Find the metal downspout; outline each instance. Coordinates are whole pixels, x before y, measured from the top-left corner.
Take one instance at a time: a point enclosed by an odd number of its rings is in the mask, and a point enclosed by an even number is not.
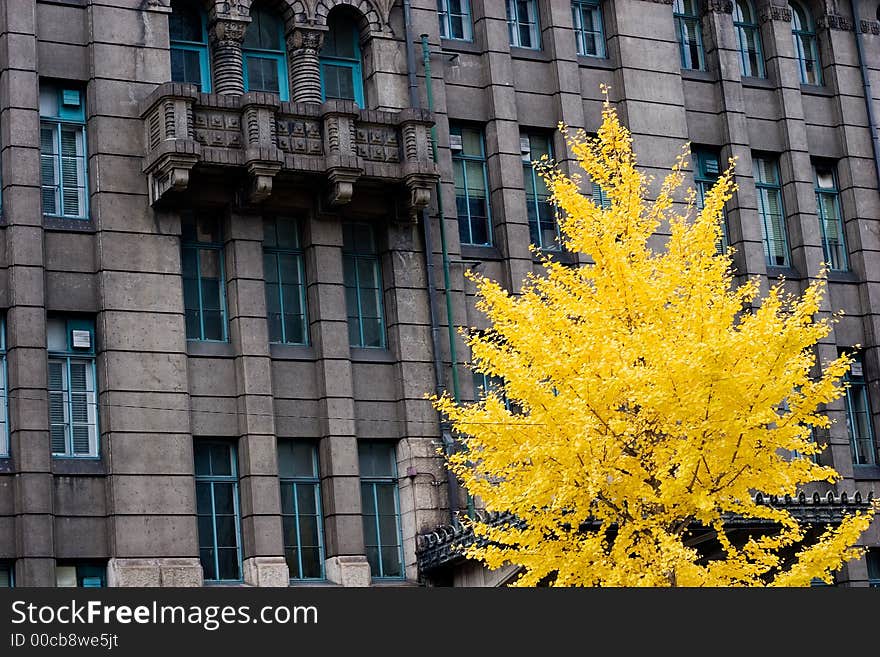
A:
[[[861,23],[858,0],[851,0],[852,4],[856,45],[857,52],[862,80],[869,127],[871,134],[873,156],[878,185],[880,185],[880,136],[878,136],[873,107],[873,99],[871,86],[866,64],[861,31]]]

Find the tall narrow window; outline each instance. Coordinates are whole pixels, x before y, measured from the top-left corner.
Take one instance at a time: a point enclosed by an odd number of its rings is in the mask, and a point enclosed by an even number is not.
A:
[[[95,457],[99,456],[98,435],[98,417],[95,367],[94,322],[84,319],[50,318],[47,323],[49,418],[52,455],[56,457]]]
[[[583,56],[600,57],[606,56],[603,20],[600,0],[572,0],[573,26],[575,34],[578,54]]]
[[[476,128],[450,123],[450,145],[452,156],[456,195],[457,214],[461,244],[468,245],[488,246],[492,243],[486,160],[484,140],[482,131]]]
[[[738,40],[740,55],[741,72],[743,77],[753,77],[762,78],[766,77],[759,29],[755,10],[751,0],[735,0],[733,7],[733,20]]]
[[[106,566],[102,564],[89,562],[61,562],[56,565],[56,587],[102,588],[106,586]]]
[[[852,355],[854,360],[845,378],[848,383],[846,394],[847,424],[850,438],[853,463],[857,465],[872,465],[877,463],[877,447],[875,443],[871,413],[871,408],[865,376],[863,359],[861,352],[856,352]],[[843,351],[851,352],[851,348]]]
[[[880,548],[872,548],[867,550],[866,555],[866,561],[868,576],[869,587],[876,588],[880,588]]]
[[[440,29],[440,36],[445,39],[472,41],[473,39],[470,0],[437,0],[437,6]]]
[[[521,133],[520,137],[527,211],[531,243],[539,248],[546,250],[557,250],[561,248],[556,209],[550,202],[550,193],[543,178],[533,167],[532,162],[540,162],[542,157],[552,157],[551,141],[547,135]]]
[[[266,218],[264,222],[263,256],[269,340],[274,343],[299,344],[308,344],[308,335],[303,254],[300,243],[298,222],[294,219],[282,218]]]
[[[789,2],[792,16],[792,33],[795,55],[799,66],[800,76],[802,84],[817,85],[822,85],[821,66],[818,51],[818,41],[814,22],[811,14],[804,6],[797,2]]]
[[[219,223],[211,217],[186,215],[182,220],[182,270],[187,339],[201,341],[227,341],[227,332],[223,244]]]
[[[6,352],[6,327],[5,318],[0,317],[0,458],[8,457],[9,453],[8,408],[7,363]]]
[[[360,441],[358,445],[365,547],[373,578],[404,578],[401,529],[400,524],[396,454],[395,446],[390,443],[371,441]]]
[[[252,7],[250,14],[252,19],[246,30],[242,48],[244,86],[246,91],[260,91],[278,94],[282,101],[288,100],[289,94],[283,24],[273,13],[262,7]]]
[[[593,182],[592,185],[592,198],[593,202],[604,210],[607,210],[611,208],[612,203],[610,198],[600,184]]]
[[[171,61],[171,79],[175,82],[196,84],[201,92],[210,93],[211,88],[206,14],[191,0],[174,0],[171,4],[172,12],[169,18],[169,29]]]
[[[350,347],[385,348],[385,330],[382,298],[383,294],[380,264],[372,226],[364,223],[343,223],[343,270],[348,320]]]
[[[702,30],[699,9],[699,0],[673,0],[673,13],[676,30],[676,34],[680,49],[681,67],[684,69],[705,70]]]
[[[756,156],[753,159],[756,190],[766,261],[769,266],[784,267],[790,266],[789,250],[777,160],[766,157]]]
[[[843,222],[840,210],[839,195],[834,167],[826,163],[813,163],[818,218],[820,226],[825,260],[829,265],[831,270],[844,271],[848,270],[848,261]]]
[[[242,577],[241,567],[240,518],[236,449],[231,443],[201,439],[196,439],[194,443],[195,479],[200,560],[206,581],[240,581]]]
[[[695,186],[697,194],[697,210],[702,212],[706,196],[717,180],[720,174],[720,160],[718,152],[710,149],[702,148],[694,148],[694,168]],[[722,232],[720,242],[718,246],[719,250],[723,252],[728,247],[726,216],[722,215]]]
[[[333,11],[328,20],[328,27],[320,57],[320,65],[322,92],[322,99],[341,99],[354,101],[359,107],[364,107],[362,61],[360,45],[360,32],[354,16],[344,9]]]
[[[507,0],[507,21],[511,46],[532,49],[541,49],[537,0]]]
[[[40,159],[42,210],[44,215],[75,219],[88,219],[85,117],[84,99],[81,89],[69,87],[65,88],[53,85],[40,84]]]
[[[324,579],[324,548],[317,446],[311,442],[292,440],[279,440],[278,447],[279,474],[281,487],[281,507],[285,555],[291,579]]]

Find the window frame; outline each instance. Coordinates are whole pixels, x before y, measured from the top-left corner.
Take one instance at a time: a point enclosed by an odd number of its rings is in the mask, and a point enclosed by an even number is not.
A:
[[[553,135],[536,131],[520,130],[520,144],[527,138],[529,142],[528,158],[523,150],[522,155],[525,197],[526,203],[526,215],[529,226],[531,244],[543,251],[554,252],[561,252],[563,248],[558,218],[558,209],[550,201],[551,195],[548,189],[546,197],[538,193],[539,183],[546,186],[534,166],[533,162],[540,162],[540,159],[532,159],[531,153],[535,150],[540,150],[535,147],[534,140],[544,140],[548,158],[553,158]],[[540,212],[542,203],[546,204],[552,213],[556,242],[551,245],[545,245],[544,243]],[[533,209],[536,223],[534,233],[532,229],[533,223],[529,215],[529,209]],[[532,193],[529,192],[528,182],[531,182]],[[533,241],[536,235],[539,242]]]
[[[847,385],[845,396],[846,416],[848,435],[853,465],[858,466],[873,466],[878,464],[878,448],[874,426],[872,408],[869,389],[865,375],[865,366],[862,350],[839,348],[838,352],[848,351],[854,360],[854,364],[858,363],[861,367],[861,375],[855,378],[852,372],[852,365],[843,378]],[[866,438],[856,435],[855,413],[852,396],[854,390],[862,393],[866,416],[866,424],[869,436]],[[862,460],[859,447],[860,443],[867,443],[871,448],[868,460]]]
[[[366,226],[370,230],[372,244],[371,253],[362,253],[352,249],[352,245],[346,245],[344,239],[342,248],[343,266],[343,275],[350,262],[354,273],[357,304],[357,315],[350,315],[350,309],[346,300],[347,321],[349,328],[349,347],[354,348],[373,349],[382,350],[387,349],[387,332],[386,317],[384,305],[384,283],[382,273],[381,258],[379,254],[375,229],[371,223],[359,221],[345,222],[350,228]],[[378,284],[377,295],[377,310],[379,314],[378,320],[381,328],[380,335],[381,339],[379,345],[369,345],[365,344],[363,305],[361,299],[360,269],[358,265],[363,261],[370,261]],[[359,344],[351,344],[350,335],[350,323],[353,316],[357,316]],[[343,281],[343,286],[347,290],[352,288]]]
[[[200,342],[229,343],[228,312],[225,263],[225,245],[222,241],[218,242],[205,242],[188,240],[181,237],[181,281],[184,294],[184,316],[189,309],[186,306],[186,278],[183,274],[183,266],[187,249],[194,249],[196,256],[196,277],[198,292],[199,337],[192,337],[186,335],[187,342]],[[223,335],[222,339],[205,338],[205,322],[204,315],[205,311],[203,297],[201,263],[201,251],[214,251],[218,253],[220,310]],[[222,240],[222,227],[218,224],[218,237]],[[192,220],[197,226],[199,219],[198,215],[193,215]],[[185,320],[185,334],[186,332],[186,318]]]
[[[349,58],[337,56],[323,55],[324,47],[319,54],[319,71],[321,86],[321,102],[327,102],[325,83],[325,69],[331,66],[336,67],[349,68],[352,74],[354,99],[338,99],[342,100],[351,100],[360,108],[365,108],[363,77],[363,55],[360,45],[360,33],[356,24],[351,20],[353,46],[356,54],[356,58]],[[334,25],[332,29],[338,27]]]
[[[489,185],[485,135],[483,128],[478,128],[468,123],[449,122],[450,136],[457,135],[463,139],[462,130],[470,130],[479,132],[481,152],[480,156],[472,155],[465,155],[463,148],[456,151],[451,149],[451,155],[453,168],[460,166],[462,173],[464,197],[466,201],[467,214],[464,218],[467,223],[469,241],[460,243],[467,246],[486,247],[493,247],[493,227],[491,201],[491,193]],[[480,162],[483,178],[483,187],[485,191],[486,217],[486,231],[487,241],[483,243],[473,242],[473,225],[470,207],[470,196],[468,183],[467,164],[469,162]],[[461,234],[461,223],[463,218],[457,212],[456,215],[459,226],[459,237]],[[460,198],[459,189],[455,188],[456,199]]]
[[[286,42],[284,36],[284,21],[272,11],[264,7],[251,7],[251,16],[252,20],[245,29],[249,29],[256,24],[253,19],[256,13],[269,16],[277,23],[279,42],[282,46],[280,50],[246,47],[244,39],[241,46],[243,83],[245,93],[253,91],[276,94],[281,101],[288,101],[290,88],[288,77],[288,72]],[[267,90],[250,90],[248,64],[248,59],[262,59],[274,62],[277,70],[279,87],[278,92]]]
[[[576,43],[576,49],[578,56],[603,59],[607,57],[607,52],[604,22],[604,14],[600,0],[572,0],[571,4],[573,17],[573,27]],[[585,30],[583,18],[586,11],[592,12],[597,19],[598,32]],[[588,53],[586,48],[587,42],[586,38],[587,34],[596,34],[597,53]]]
[[[326,580],[325,566],[326,554],[326,547],[325,543],[318,446],[314,441],[291,439],[279,439],[279,447],[283,441],[296,442],[307,445],[310,450],[312,465],[312,476],[282,474],[279,467],[279,483],[282,488],[286,485],[293,486],[294,514],[284,513],[283,499],[281,509],[282,525],[284,516],[293,516],[296,520],[297,547],[299,576],[294,576],[293,571],[288,563],[290,582],[309,582]],[[299,499],[298,486],[307,486],[312,487],[315,501],[320,575],[316,577],[303,577],[302,555],[300,547],[302,543],[299,516]],[[285,558],[288,546],[284,538]]]
[[[762,79],[767,79],[760,28],[757,22],[757,14],[752,0],[734,0],[733,9],[733,22],[737,37],[740,59],[741,73],[743,77],[750,77]],[[756,50],[755,55],[758,68],[757,72],[751,70],[751,65],[747,56],[746,39],[747,31],[753,33]],[[750,22],[742,13],[740,3],[744,3],[749,13]]]
[[[96,363],[97,359],[95,347],[95,321],[87,319],[75,319],[63,317],[50,317],[48,321],[63,321],[65,325],[65,334],[68,347],[63,351],[47,348],[47,368],[53,362],[61,362],[63,366],[62,390],[54,390],[50,387],[47,388],[47,394],[60,393],[64,394],[65,428],[65,452],[52,452],[51,439],[52,418],[50,404],[48,421],[50,430],[50,456],[55,459],[101,460],[100,406]],[[94,443],[94,450],[86,454],[75,454],[73,447],[73,405],[71,379],[71,363],[75,361],[85,363],[91,375],[93,389],[93,401],[86,403],[94,408],[94,441],[90,440],[90,444]],[[72,347],[71,338],[73,330],[88,330],[91,336],[89,349]]]
[[[208,439],[195,437],[193,445],[193,452],[194,460],[193,467],[196,504],[196,513],[197,525],[199,516],[198,509],[198,484],[209,484],[211,492],[212,541],[211,546],[214,552],[214,573],[219,576],[220,570],[217,531],[217,517],[214,488],[214,484],[232,484],[233,496],[233,513],[235,528],[238,578],[220,579],[209,579],[203,565],[203,582],[211,584],[234,583],[241,583],[244,579],[242,540],[240,491],[237,447],[234,442],[220,439]],[[222,446],[227,449],[230,460],[231,475],[198,474],[195,461],[196,443],[207,446],[214,445]],[[201,565],[202,537],[197,527],[197,535],[200,565]]]
[[[60,561],[56,566],[56,588],[69,588],[67,587],[60,587],[58,583],[58,568],[73,568],[75,571],[75,576],[77,581],[76,588],[106,588],[107,584],[106,563],[100,563],[93,561],[76,561]],[[96,586],[95,584],[85,584],[86,579],[99,579],[100,583]]]
[[[753,172],[756,191],[756,196],[758,213],[761,220],[762,238],[765,255],[765,262],[768,267],[786,268],[791,267],[791,254],[788,233],[787,218],[785,212],[779,163],[779,158],[773,155],[753,154]],[[768,198],[771,193],[778,195],[784,251],[784,264],[779,264],[771,261],[770,234],[767,223],[770,216],[769,210],[765,208],[765,194]],[[772,163],[776,179],[775,183],[759,181],[758,170],[758,160]],[[779,241],[774,238],[774,242]]]
[[[540,14],[538,0],[524,0],[528,5],[526,11],[527,15],[525,20],[519,15],[518,0],[507,0],[506,5],[507,21],[510,47],[514,47],[538,51],[542,50]],[[521,34],[523,26],[528,26],[529,37],[535,43],[532,45],[522,45]],[[534,14],[529,17],[529,13]]]
[[[796,0],[789,0],[788,5],[792,15],[791,25],[794,53],[798,65],[801,84],[816,86],[824,86],[822,64],[819,51],[818,36],[815,21],[812,14],[806,6]],[[815,80],[810,82],[806,64],[810,61],[814,62]],[[805,39],[809,44],[811,60],[807,60],[807,54],[804,45]],[[802,18],[806,20],[806,25],[802,25]]]
[[[845,223],[842,216],[839,187],[836,167],[830,163],[813,161],[812,165],[814,177],[814,188],[816,197],[817,213],[822,242],[824,257],[829,266],[829,271],[837,271],[842,272],[849,271],[849,257],[845,232]],[[829,198],[834,208],[835,217],[831,220],[837,223],[840,240],[838,247],[843,266],[833,267],[831,248],[828,240],[826,227],[831,223],[825,215],[825,207],[822,201],[823,196]],[[825,169],[830,171],[833,183],[832,188],[819,186],[819,169]]]
[[[866,566],[868,585],[871,588],[880,588],[880,548],[876,547],[871,547],[866,552]],[[871,566],[872,561],[875,564],[873,569]],[[873,576],[872,575],[872,570],[874,570]]]
[[[201,93],[211,93],[212,87],[209,45],[207,23],[207,15],[198,3],[190,2],[183,3],[197,13],[200,19],[202,40],[197,42],[169,39],[169,49],[173,55],[173,51],[177,50],[197,53],[199,58],[199,64],[201,80],[199,84],[188,82],[184,83],[195,84]],[[172,12],[169,18],[169,38],[170,36],[170,22],[174,12],[174,1],[171,5]]]
[[[679,47],[681,68],[687,70],[697,70],[702,71],[706,70],[704,37],[702,31],[702,23],[699,13],[687,13],[684,3],[688,0],[673,0],[673,19],[675,23],[676,35]],[[696,27],[696,40],[698,60],[697,65],[693,65],[691,54],[687,50],[685,46],[685,28],[689,23]],[[690,0],[695,5],[699,5],[699,0]]]
[[[269,320],[269,284],[265,269],[267,258],[271,257],[275,265],[276,283],[278,290],[278,302],[281,333],[280,340],[273,340],[269,329],[269,344],[282,344],[304,346],[310,345],[309,318],[307,300],[307,286],[305,277],[304,251],[301,242],[300,223],[296,218],[263,217],[264,234],[269,221],[274,226],[276,245],[278,232],[278,224],[280,220],[294,222],[293,233],[296,237],[296,247],[266,246],[265,237],[263,243],[264,280],[267,308],[267,330],[272,326]],[[287,340],[288,329],[286,319],[283,288],[285,284],[282,275],[281,257],[288,256],[294,258],[299,275],[299,290],[300,306],[302,310],[302,341]]]
[[[374,574],[372,564],[370,564],[372,580],[393,581],[401,581],[406,579],[406,567],[404,553],[399,494],[399,477],[397,469],[397,458],[396,443],[388,441],[366,440],[359,441],[359,453],[360,491],[364,496],[364,485],[368,486],[372,494],[376,528],[378,564],[379,574]],[[393,491],[394,511],[396,522],[396,532],[400,575],[384,575],[384,560],[382,556],[382,549],[380,519],[377,490],[379,486],[391,487]],[[367,444],[373,446],[380,444],[391,450],[393,471],[390,475],[362,475],[362,456],[360,446]],[[364,524],[371,518],[362,507],[362,516]],[[367,546],[365,536],[365,548],[372,546]]]
[[[705,200],[705,196],[721,175],[721,160],[720,149],[709,147],[695,146],[692,150],[694,162],[694,178],[696,195],[696,208],[698,212],[703,210]],[[721,239],[719,245],[719,253],[725,252],[729,245],[726,208],[722,208],[722,224]],[[716,171],[710,171],[709,162],[714,158],[716,165]]]
[[[89,177],[88,170],[88,149],[84,90],[77,85],[73,84],[66,88],[62,84],[52,83],[41,83],[41,96],[44,88],[57,96],[57,113],[51,116],[43,114],[41,109],[39,118],[40,128],[40,149],[41,171],[40,179],[41,201],[42,216],[68,220],[90,221]],[[80,214],[66,214],[64,207],[64,195],[62,137],[64,127],[73,128],[81,145],[82,155],[73,158],[81,161],[77,169],[82,175],[82,179],[76,189],[82,189],[82,206]],[[51,156],[56,185],[46,185],[42,175],[42,159]],[[79,107],[75,110],[65,110],[63,101],[64,91],[74,91],[79,94]],[[42,132],[45,127],[53,131],[53,153],[45,154],[42,149]],[[51,186],[55,199],[55,212],[48,212],[42,207],[43,195]]]
[[[453,14],[450,9],[449,0],[437,0],[437,7],[440,35],[441,39],[468,42],[473,42],[473,17],[470,0],[460,0],[463,13]],[[458,16],[462,18],[463,33],[461,37],[451,36],[452,20],[453,15]]]

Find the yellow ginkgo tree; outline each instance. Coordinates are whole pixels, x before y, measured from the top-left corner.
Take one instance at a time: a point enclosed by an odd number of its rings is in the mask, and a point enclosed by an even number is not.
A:
[[[795,494],[810,482],[837,480],[838,472],[807,457],[818,451],[810,429],[830,426],[821,408],[845,394],[843,378],[851,362],[846,356],[819,364],[814,346],[830,332],[830,319],[819,312],[826,282],[822,276],[797,297],[774,285],[762,298],[757,280],[734,285],[729,252],[718,253],[723,207],[733,191],[732,170],[723,173],[697,213],[692,190],[678,207],[672,197],[682,187],[687,150],[678,158],[653,201],[646,200],[650,180],[637,168],[631,137],[607,102],[598,136],[566,135],[574,157],[611,202],[602,206],[580,192],[581,179],[565,175],[549,162],[540,167],[557,206],[565,249],[590,255],[591,264],[575,268],[547,260],[544,274],[528,277],[518,295],[477,274],[478,306],[492,327],[469,337],[475,369],[503,381],[503,388],[472,404],[455,404],[448,396],[433,401],[461,437],[462,448],[450,457],[448,465],[487,510],[502,512],[509,522],[472,522],[477,538],[467,553],[493,569],[509,563],[520,567],[519,586],[546,582],[562,586],[805,586],[817,577],[830,582],[834,570],[861,553],[854,546],[871,521],[873,508],[847,514],[841,522],[817,531],[800,524],[785,507],[756,503],[754,496]],[[669,234],[662,249],[649,248],[649,239],[662,225]],[[742,531],[743,520],[762,526],[762,531]]]

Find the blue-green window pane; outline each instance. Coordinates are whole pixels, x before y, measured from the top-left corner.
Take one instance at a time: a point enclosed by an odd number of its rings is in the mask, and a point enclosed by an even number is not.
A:
[[[507,0],[507,18],[510,41],[511,46],[533,49],[541,49],[537,0]]]
[[[259,91],[278,94],[281,100],[288,100],[288,86],[286,56],[283,35],[283,25],[280,18],[263,8],[252,8],[250,13],[252,20],[247,27],[242,47],[244,82],[246,91]]]
[[[756,191],[766,261],[769,266],[784,267],[790,266],[789,251],[784,210],[782,200],[777,163],[775,159],[765,157],[755,156],[753,160]]]
[[[866,562],[868,574],[869,586],[875,588],[880,588],[880,548],[870,548],[866,554]]]
[[[69,563],[58,563],[56,566],[56,587],[65,587],[98,588],[106,587],[106,566],[102,564],[86,563],[71,564]]]
[[[276,58],[265,58],[254,55],[248,57],[246,61],[248,82],[248,91],[260,91],[274,93],[280,93],[279,70],[278,62]]]
[[[225,285],[225,278],[223,256],[223,247],[216,222],[211,222],[201,218],[196,219],[189,217],[184,219],[182,230],[182,271],[186,335],[188,340],[223,341],[227,340]]]
[[[676,34],[680,49],[681,67],[685,69],[703,70],[705,68],[702,31],[698,0],[673,0],[673,14],[675,22]]]
[[[464,40],[469,41],[473,39],[471,13],[469,0],[437,0],[437,6],[441,37],[447,39]]]
[[[721,173],[720,156],[717,150],[704,148],[695,148],[693,152],[695,185],[695,189],[697,193],[696,204],[698,212],[703,210],[706,196],[717,181]],[[722,225],[721,238],[717,248],[719,252],[724,252],[729,244],[727,232],[727,224],[726,213],[722,209]]]
[[[601,7],[598,0],[574,0],[572,4],[573,24],[578,54],[583,56],[602,57],[606,56],[603,22]]]
[[[292,344],[307,344],[308,339],[303,256],[298,236],[298,224],[294,219],[264,219],[264,271],[268,326],[270,342]]]
[[[380,442],[362,441],[359,445],[359,459],[361,482],[361,496],[366,554],[374,578],[400,578],[404,577],[397,482],[395,448],[393,444]]]
[[[814,164],[814,177],[816,193],[817,212],[823,244],[824,257],[831,270],[844,271],[848,269],[848,258],[845,239],[843,221],[840,210],[839,197],[835,172],[833,166],[825,164]]]
[[[792,34],[795,56],[798,62],[801,80],[802,84],[822,85],[821,65],[818,50],[818,41],[814,22],[810,13],[804,6],[797,2],[789,2],[792,16]]]
[[[456,195],[456,203],[460,242],[467,245],[491,245],[491,224],[484,142],[482,130],[455,124],[450,124],[450,144],[452,148],[453,167]]]
[[[383,293],[379,260],[371,225],[367,224],[345,224],[343,228],[343,276],[345,288],[350,345],[354,347],[385,348],[384,315],[382,297]]]
[[[550,193],[543,178],[533,166],[532,162],[540,162],[543,156],[552,157],[552,149],[549,137],[545,135],[529,134],[521,133],[522,155],[527,215],[529,226],[531,244],[546,250],[558,250],[562,247],[559,240],[560,236],[556,210],[550,201]]]
[[[0,588],[7,588],[12,587],[13,582],[12,571],[12,567],[5,565],[0,565]]]
[[[331,13],[328,23],[328,28],[320,55],[320,68],[323,99],[340,99],[353,101],[360,106],[364,106],[363,91],[362,57],[360,46],[360,35],[358,27],[352,14],[344,10],[338,10]]]
[[[200,440],[194,442],[194,461],[196,480],[197,523],[199,538],[199,553],[206,581],[239,581],[241,576],[240,523],[237,473],[235,449],[231,444]]]
[[[324,549],[317,452],[316,444],[304,441],[280,440],[278,445],[279,474],[281,481],[281,507],[285,557],[289,568],[291,579],[323,579]]]
[[[74,358],[51,352],[48,364],[48,384],[50,439],[52,455],[58,457],[98,457],[97,396],[95,385],[95,364],[93,358]]]
[[[202,92],[210,93],[210,79],[206,16],[194,2],[176,1],[171,4],[172,12],[169,18],[169,32],[171,51],[171,79],[175,82],[196,84]]]
[[[86,205],[86,159],[84,126],[50,121],[42,121],[40,129],[40,148],[41,194],[44,214],[82,219],[87,218]]]
[[[242,47],[257,50],[283,50],[282,40],[283,26],[279,18],[263,8],[255,7],[250,11],[251,22],[247,27]]]
[[[169,36],[171,41],[200,42],[204,39],[203,28],[203,22],[201,13],[197,6],[191,2],[175,0],[171,4],[172,13],[169,17]]]
[[[852,349],[843,348],[839,350],[850,354],[854,360],[845,378],[849,385],[846,392],[847,426],[850,439],[853,463],[859,465],[875,465],[878,461],[878,451],[875,441],[871,415],[871,407],[864,368],[864,362],[861,352],[852,353]]]
[[[198,51],[186,49],[172,48],[171,53],[171,65],[172,81],[176,82],[196,84],[201,88],[202,82],[202,68],[201,59]]]
[[[757,21],[757,15],[751,0],[735,0],[733,8],[733,19],[739,46],[741,70],[743,77],[754,77],[765,78],[764,62],[759,27]]]

